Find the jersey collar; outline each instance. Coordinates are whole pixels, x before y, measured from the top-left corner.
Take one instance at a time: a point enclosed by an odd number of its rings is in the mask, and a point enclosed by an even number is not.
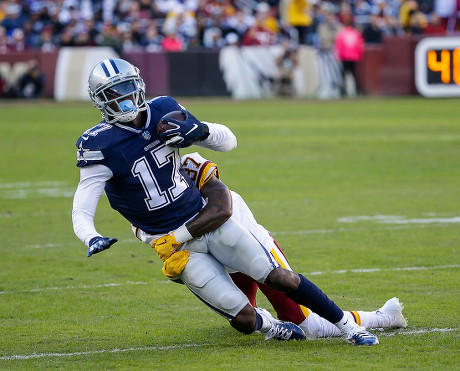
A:
[[[114,125],[123,129],[133,132],[139,133],[147,129],[148,129],[149,125],[150,125],[151,115],[150,107],[151,106],[147,105],[147,111],[146,109],[147,116],[145,125],[141,128],[137,128],[127,125],[122,124],[117,122],[112,125]]]

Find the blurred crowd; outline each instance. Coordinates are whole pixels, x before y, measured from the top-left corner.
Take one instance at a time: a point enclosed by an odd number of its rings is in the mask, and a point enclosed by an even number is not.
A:
[[[264,1],[250,0],[2,0],[0,4],[0,54],[11,51],[36,50],[48,52],[60,47],[77,46],[111,46],[117,51],[179,51],[197,48],[217,49],[229,45],[268,45],[279,44],[288,39],[293,46],[304,44],[326,49],[330,47],[339,29],[344,25],[352,23],[363,36],[366,43],[380,43],[386,35],[423,34],[450,34],[456,32],[459,3],[455,0],[350,0],[346,1],[330,0],[268,0]]]

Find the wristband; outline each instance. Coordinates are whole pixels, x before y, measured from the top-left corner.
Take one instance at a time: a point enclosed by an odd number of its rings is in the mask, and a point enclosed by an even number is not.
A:
[[[174,237],[175,237],[177,242],[181,243],[181,244],[190,240],[194,238],[193,237],[188,230],[185,224],[182,225],[182,226],[178,228],[174,231],[173,232]]]

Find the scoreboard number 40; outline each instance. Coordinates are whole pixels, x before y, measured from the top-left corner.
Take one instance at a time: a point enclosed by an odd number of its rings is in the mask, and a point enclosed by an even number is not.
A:
[[[420,41],[417,45],[415,51],[415,82],[418,92],[424,96],[429,97],[447,97],[460,96],[460,37],[428,37]]]

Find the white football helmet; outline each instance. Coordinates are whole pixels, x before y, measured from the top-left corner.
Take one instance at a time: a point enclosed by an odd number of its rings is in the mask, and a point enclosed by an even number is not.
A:
[[[88,91],[94,106],[101,111],[103,119],[108,123],[121,122],[129,122],[135,119],[139,112],[146,110],[145,89],[145,84],[139,73],[139,69],[123,59],[106,59],[96,65],[90,73],[88,81]]]

